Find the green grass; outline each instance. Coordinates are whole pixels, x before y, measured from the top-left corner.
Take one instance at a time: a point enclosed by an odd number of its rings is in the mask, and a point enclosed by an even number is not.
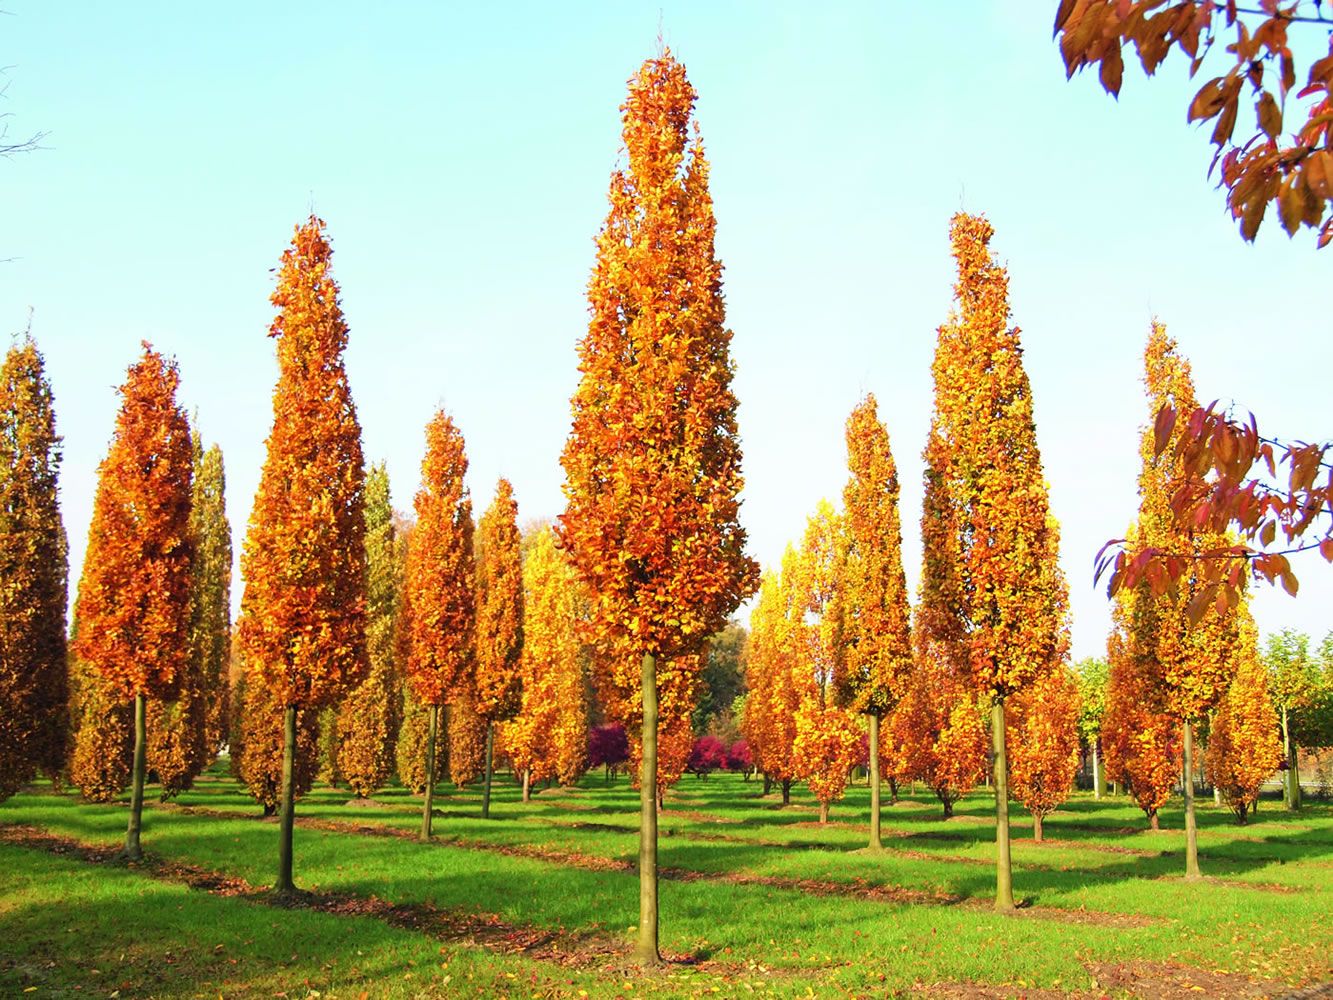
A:
[[[1184,883],[1182,816],[1168,808],[1161,833],[1146,831],[1141,813],[1123,798],[1099,802],[1082,793],[1046,822],[1047,845],[1032,844],[1030,820],[1015,810],[1014,890],[1030,904],[1018,917],[998,917],[988,906],[994,890],[992,801],[983,789],[959,802],[955,819],[944,822],[933,799],[915,795],[885,809],[885,852],[865,853],[867,789],[854,786],[821,828],[808,795],[795,789],[790,810],[734,775],[702,780],[686,777],[669,796],[662,820],[661,864],[687,876],[662,882],[663,951],[694,960],[660,975],[640,976],[623,960],[594,955],[573,967],[395,928],[373,918],[271,908],[249,898],[220,897],[131,871],[4,845],[0,863],[15,875],[0,898],[0,994],[34,986],[37,997],[74,989],[100,996],[271,996],[458,996],[817,995],[883,995],[941,981],[1074,990],[1092,988],[1103,964],[1167,963],[1297,985],[1333,979],[1333,809],[1319,804],[1292,815],[1269,801],[1247,828],[1207,802],[1200,805],[1200,854],[1207,882]],[[636,847],[637,797],[623,777],[608,787],[594,774],[575,789],[544,792],[525,805],[508,779],[498,780],[490,822],[479,820],[479,791],[441,789],[434,845],[359,830],[296,829],[296,882],[306,888],[475,915],[519,927],[628,943],[637,915]],[[151,807],[145,814],[144,846],[152,857],[271,884],[278,831],[234,783],[215,772],[178,800],[185,809]],[[113,845],[123,837],[125,809],[49,794],[23,794],[0,806],[0,823],[23,823],[88,844]],[[298,805],[298,817],[372,828],[418,829],[420,802],[398,788],[381,792],[374,807],[349,805],[346,790],[318,788]],[[941,902],[894,902],[857,895],[864,886],[890,886],[938,895]]]

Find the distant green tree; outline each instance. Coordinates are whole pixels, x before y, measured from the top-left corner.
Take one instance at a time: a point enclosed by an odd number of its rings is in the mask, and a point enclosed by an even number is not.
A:
[[[1081,702],[1079,722],[1080,735],[1092,754],[1094,787],[1094,797],[1099,800],[1105,793],[1106,787],[1105,774],[1102,766],[1100,745],[1102,722],[1106,709],[1106,695],[1109,676],[1109,664],[1104,658],[1090,657],[1079,661],[1074,665]]]
[[[708,639],[708,651],[702,674],[703,684],[698,704],[692,714],[692,726],[696,734],[704,732],[713,720],[729,711],[735,701],[745,690],[745,645],[748,631],[736,621],[730,621],[723,629]]]

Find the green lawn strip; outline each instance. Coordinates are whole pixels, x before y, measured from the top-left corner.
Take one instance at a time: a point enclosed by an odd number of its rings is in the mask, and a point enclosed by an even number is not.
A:
[[[5,872],[5,891],[0,896],[0,993],[6,996],[109,995],[162,997],[312,995],[386,998],[432,996],[578,996],[579,988],[599,997],[619,994],[605,988],[596,975],[439,942],[368,918],[332,915],[305,909],[281,910],[240,898],[216,896],[122,867],[94,864],[0,843],[0,868]]]
[[[1245,972],[1254,947],[1292,939],[1311,947],[1292,955],[1282,974],[1300,982],[1323,972],[1313,948],[1330,944],[1319,894],[1279,894],[1214,885],[1197,886],[1129,878],[1100,887],[1079,887],[1075,873],[1029,873],[1024,878],[1062,876],[1062,885],[1020,886],[1020,892],[1065,893],[1070,905],[1172,918],[1144,927],[1047,919],[1036,913],[1004,920],[977,906],[904,906],[708,880],[667,884],[663,891],[664,949],[701,954],[713,960],[786,969],[798,976],[830,968],[828,982],[869,989],[945,980],[1087,984],[1084,961],[1175,960]],[[633,874],[584,871],[525,859],[390,838],[297,829],[297,882],[323,890],[373,894],[399,903],[426,902],[442,908],[484,905],[511,923],[623,932],[637,916]],[[144,841],[150,851],[262,883],[269,880],[277,832],[271,824],[155,810],[148,817]],[[18,796],[5,807],[6,819],[40,825],[68,836],[113,843],[121,835],[122,811],[46,796]],[[984,896],[991,891],[993,875],[979,865],[967,867],[968,895]],[[828,851],[803,854],[838,861]],[[873,955],[865,955],[865,941],[874,942]]]

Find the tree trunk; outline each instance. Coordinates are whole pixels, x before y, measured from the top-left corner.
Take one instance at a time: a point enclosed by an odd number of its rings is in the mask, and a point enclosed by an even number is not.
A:
[[[1186,846],[1186,879],[1191,881],[1201,879],[1197,851],[1197,834],[1194,801],[1193,762],[1193,730],[1189,720],[1184,720],[1183,757]]]
[[[1154,831],[1160,831],[1160,822],[1158,813],[1155,809],[1149,816],[1150,829]]]
[[[1101,767],[1099,748],[1099,737],[1092,740],[1092,748],[1094,787],[1094,800],[1101,800],[1106,793],[1106,787],[1105,776]]]
[[[487,725],[485,749],[485,764],[482,809],[482,819],[489,819],[491,793],[493,773],[493,722],[488,721]]]
[[[1284,773],[1284,798],[1287,810],[1298,810],[1301,806],[1301,796],[1297,755],[1291,737],[1287,707],[1283,706],[1282,713],[1283,756],[1287,764],[1287,769]]]
[[[146,698],[140,693],[135,697],[134,714],[135,735],[134,740],[130,810],[124,847],[120,853],[121,859],[128,861],[142,861],[140,841],[143,796],[146,773]]]
[[[439,705],[430,705],[428,736],[426,751],[426,784],[424,798],[422,824],[420,836],[421,841],[430,841],[432,832],[433,790],[435,782],[435,760],[438,729]]]
[[[782,801],[781,803],[784,807],[790,805],[790,791],[792,783],[791,779],[784,779],[781,784],[782,796]]]
[[[656,966],[662,964],[658,948],[658,915],[657,826],[658,817],[657,784],[658,698],[655,656],[645,652],[642,662],[642,702],[643,710],[640,791],[641,806],[639,850],[640,902],[639,937],[635,952],[636,961],[645,966]]]
[[[772,789],[772,779],[769,774],[765,773],[763,775],[763,796],[766,796],[770,794]]]
[[[1034,842],[1040,843],[1043,842],[1043,816],[1040,814],[1032,814],[1033,824]]]
[[[275,891],[280,895],[289,895],[296,892],[292,876],[293,866],[294,791],[294,771],[296,747],[296,706],[290,705],[285,708],[284,729],[284,742],[280,812],[280,849],[279,870]]]
[[[819,824],[827,824],[829,817],[829,804],[821,801],[820,803],[819,816]]]
[[[878,851],[882,849],[881,830],[881,788],[879,758],[880,716],[871,713],[869,729],[869,757],[870,811],[870,832],[869,849]]]
[[[996,824],[997,866],[996,911],[1009,912],[1015,909],[1012,887],[1010,836],[1008,809],[1008,783],[1005,714],[1003,699],[996,697],[992,709],[992,743],[994,750],[994,773]]]
[[[946,797],[942,799],[943,809],[943,818],[947,820],[953,817],[953,800]]]
[[[522,800],[525,804],[530,801],[531,787],[531,768],[527,768],[523,770],[522,779]]]

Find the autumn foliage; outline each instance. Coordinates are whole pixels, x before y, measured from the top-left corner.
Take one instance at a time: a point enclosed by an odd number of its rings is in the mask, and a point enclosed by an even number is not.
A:
[[[1043,819],[1069,797],[1078,766],[1080,744],[1079,721],[1081,705],[1077,678],[1069,667],[1061,665],[1039,677],[1031,686],[1015,696],[1007,721],[1010,726],[1010,772],[1014,796],[1033,816],[1035,841],[1043,840]]]
[[[39,771],[55,777],[62,770],[69,740],[68,689],[65,615],[67,596],[67,546],[58,505],[58,481],[61,439],[56,435],[53,400],[42,357],[30,337],[10,348],[0,369],[0,706],[0,802],[10,796]]]
[[[1181,743],[1179,726],[1171,717],[1153,707],[1154,701],[1148,677],[1131,651],[1126,631],[1124,609],[1118,606],[1115,611],[1117,626],[1108,640],[1109,677],[1107,685],[1105,713],[1102,720],[1101,739],[1108,779],[1123,784],[1155,829],[1159,826],[1158,812],[1170,798],[1181,773]]]
[[[843,797],[851,770],[860,754],[863,731],[857,714],[830,703],[822,703],[818,697],[806,697],[798,706],[795,717],[796,735],[792,750],[793,765],[797,773],[803,775],[820,806],[820,822],[827,822],[830,805]]]
[[[987,742],[980,709],[967,677],[958,673],[944,660],[923,659],[918,662],[907,692],[889,719],[885,743],[891,744],[899,766],[890,765],[889,772],[924,782],[942,803],[945,819],[952,816],[954,803],[981,781],[986,769]]]
[[[1206,775],[1243,825],[1258,798],[1261,785],[1273,775],[1282,759],[1282,749],[1276,724],[1276,716],[1269,688],[1269,675],[1258,653],[1256,631],[1252,619],[1246,614],[1240,630],[1240,653],[1236,673],[1211,722],[1205,760]]]
[[[783,798],[786,803],[791,782],[803,776],[793,755],[797,731],[796,715],[803,699],[814,683],[812,676],[798,678],[795,666],[797,654],[792,626],[796,605],[797,553],[789,545],[784,555],[782,572],[767,571],[762,578],[758,599],[751,614],[746,662],[747,696],[742,728],[758,769],[783,788]]]
[[[142,358],[130,368],[120,392],[121,405],[110,450],[101,465],[78,600],[80,625],[75,642],[76,654],[104,679],[106,696],[121,703],[139,696],[172,697],[189,663],[190,590],[193,547],[190,525],[192,468],[191,438],[187,418],[174,399],[179,378],[176,366],[145,345]]]
[[[510,482],[502,477],[498,482],[495,499],[484,513],[478,526],[476,604],[475,690],[477,712],[489,722],[512,718],[518,711],[521,701],[521,678],[519,666],[524,640],[524,589],[516,504]]]

